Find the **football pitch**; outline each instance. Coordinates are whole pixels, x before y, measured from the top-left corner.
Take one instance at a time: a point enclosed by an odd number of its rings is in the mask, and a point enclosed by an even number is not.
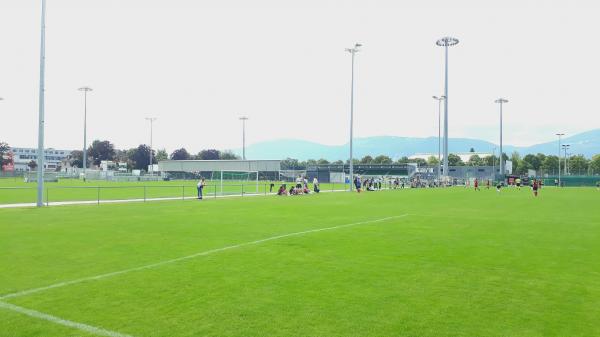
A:
[[[176,337],[191,336],[600,336],[600,192],[593,188],[544,188],[536,199],[529,189],[504,189],[500,192],[459,187],[443,189],[411,189],[358,193],[323,193],[317,195],[169,201],[32,208],[0,209],[0,337],[45,336]]]

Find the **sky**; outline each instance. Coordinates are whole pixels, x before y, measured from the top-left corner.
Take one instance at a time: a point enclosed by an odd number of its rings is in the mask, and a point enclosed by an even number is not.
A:
[[[600,127],[600,115],[596,97],[600,75],[600,46],[598,42],[600,3],[590,0],[419,1],[355,0],[222,0],[216,1],[170,0],[47,0],[46,63],[46,147],[77,149],[83,146],[83,94],[76,89],[84,85],[94,88],[88,97],[88,143],[94,139],[109,140],[121,149],[149,143],[150,127],[144,117],[155,117],[153,146],[171,151],[183,146],[193,153],[206,148],[229,149],[242,147],[241,115],[247,116],[247,144],[285,138],[302,139],[331,145],[347,143],[349,135],[350,79],[351,57],[343,50],[359,42],[364,45],[356,57],[355,137],[385,135],[420,137],[437,136],[437,104],[431,96],[443,94],[443,49],[434,44],[442,36],[455,36],[461,43],[449,49],[449,137],[476,138],[499,142],[499,113],[495,98],[505,97],[510,101],[504,107],[504,144],[523,146],[554,140],[557,132],[572,134]],[[40,33],[40,0],[0,0],[0,98],[0,140],[16,147],[37,146]]]

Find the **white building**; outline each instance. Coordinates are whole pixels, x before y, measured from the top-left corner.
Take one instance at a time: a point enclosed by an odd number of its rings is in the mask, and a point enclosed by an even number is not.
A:
[[[13,153],[14,167],[14,171],[29,171],[28,163],[32,161],[32,160],[37,161],[37,148],[12,148],[9,150]],[[44,168],[49,171],[52,171],[59,167],[62,161],[68,159],[71,153],[71,150],[58,150],[51,148],[46,148],[45,153]]]

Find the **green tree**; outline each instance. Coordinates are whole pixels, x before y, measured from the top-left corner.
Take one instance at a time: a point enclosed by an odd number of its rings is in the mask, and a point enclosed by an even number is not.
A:
[[[0,142],[0,168],[1,170],[2,166],[8,164],[8,159],[4,157],[8,154],[10,148],[8,144],[4,142]]]
[[[404,156],[400,158],[395,162],[398,164],[405,164],[409,162],[409,158],[405,156]]]
[[[484,165],[484,162],[482,158],[477,155],[471,155],[467,163],[467,165],[472,166],[479,166]]]
[[[341,160],[337,160],[333,162],[330,164],[337,165],[342,165],[345,163]]]
[[[315,166],[317,165],[317,161],[313,159],[309,159],[305,162],[305,166]]]
[[[589,165],[592,170],[592,173],[595,174],[600,174],[600,154],[599,154],[592,156],[592,160],[591,160]]]
[[[383,155],[379,155],[372,160],[372,163],[379,164],[389,164],[393,163],[393,161],[389,156]]]
[[[225,150],[220,153],[220,159],[223,160],[238,160],[241,158],[235,154],[231,151],[229,150]]]
[[[360,161],[361,164],[369,164],[373,162],[373,158],[369,155],[367,155],[363,157]]]
[[[103,141],[98,140],[94,140],[90,146],[87,150],[87,154],[93,164],[97,166],[100,165],[101,161],[113,161],[115,156],[115,152],[114,145],[107,140]]]
[[[140,144],[137,148],[128,150],[129,158],[133,164],[133,168],[141,170],[147,170],[150,163],[150,147],[144,144]],[[156,163],[156,159],[154,155],[154,150],[152,150],[153,163]]]
[[[529,154],[522,158],[523,164],[529,168],[527,169],[539,170],[541,166],[542,163],[537,155]]]
[[[329,163],[329,161],[323,158],[322,158],[318,160],[317,163],[319,165],[328,165]]]
[[[524,169],[521,157],[518,152],[517,153],[516,151],[512,153],[510,160],[512,161],[512,165],[513,173],[520,174],[524,173],[523,172],[522,170]],[[525,171],[526,173],[526,168]]]
[[[282,160],[280,165],[282,170],[295,170],[299,169],[299,163],[297,159],[289,158],[285,158],[287,159]]]
[[[438,158],[434,156],[430,156],[427,160],[427,164],[430,166],[438,166],[440,164]]]
[[[219,160],[220,158],[220,151],[219,151],[215,149],[208,149],[200,151],[196,157],[196,159],[201,160]]]
[[[83,151],[77,150],[72,150],[69,157],[69,162],[72,167],[76,167],[81,168],[83,167]]]
[[[469,152],[474,153],[475,151],[476,150],[472,147],[471,147]]]
[[[454,154],[449,154],[448,157],[448,165],[451,166],[464,166],[464,164],[462,160],[458,155]]]
[[[483,160],[486,166],[494,166],[498,165],[498,157],[494,155],[492,155],[484,158]]]
[[[587,171],[589,164],[588,160],[582,155],[576,155],[569,158],[568,161],[569,174],[581,175],[586,174],[587,174]]]
[[[161,149],[157,151],[156,156],[156,160],[159,161],[164,161],[169,159],[169,156],[166,150],[167,149]]]
[[[31,160],[27,165],[29,167],[30,171],[32,171],[36,169],[37,167],[37,162],[35,160]]]
[[[190,159],[190,155],[186,149],[184,148],[174,150],[171,154],[170,157],[171,160],[188,160]]]
[[[545,158],[541,166],[542,170],[546,172],[546,173],[555,174],[558,172],[558,157],[553,155],[549,155],[551,156],[545,156]]]

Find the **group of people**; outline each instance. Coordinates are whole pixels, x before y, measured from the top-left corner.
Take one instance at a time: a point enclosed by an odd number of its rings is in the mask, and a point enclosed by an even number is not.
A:
[[[297,176],[295,185],[290,186],[289,191],[287,188],[287,184],[282,184],[277,191],[277,195],[283,196],[288,195],[297,195],[310,194],[311,192],[309,188],[308,182],[308,178],[301,176]],[[312,181],[313,187],[313,193],[320,193],[320,185],[318,180],[315,176]]]
[[[542,188],[543,182],[541,179],[535,179],[535,178],[531,180],[530,187],[535,197],[539,196],[538,195],[538,191]],[[521,189],[522,184],[522,180],[518,177],[514,182],[517,189]],[[496,189],[499,193],[504,185],[504,181],[497,181]],[[473,184],[475,190],[478,191],[480,190],[479,184],[479,180],[475,177]],[[490,180],[486,180],[486,188],[489,189],[491,184]]]

